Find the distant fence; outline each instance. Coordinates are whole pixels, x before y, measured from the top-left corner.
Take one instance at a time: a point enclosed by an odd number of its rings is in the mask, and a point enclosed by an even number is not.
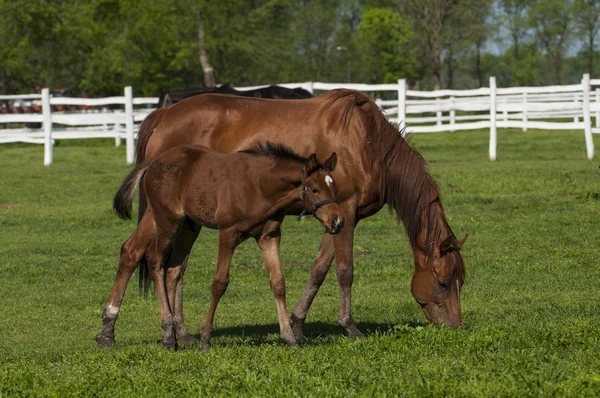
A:
[[[396,122],[409,133],[421,133],[482,129],[489,129],[489,156],[491,160],[496,160],[497,128],[521,128],[524,132],[529,128],[553,130],[573,130],[581,129],[584,133],[588,160],[594,157],[593,133],[600,133],[600,86],[593,91],[591,87],[600,85],[600,79],[590,79],[586,73],[580,84],[557,86],[497,88],[495,78],[491,77],[488,87],[471,90],[448,90],[424,91],[408,90],[405,79],[399,80],[397,84],[366,84],[309,82],[279,84],[286,87],[301,87],[313,93],[340,88],[347,88],[369,93],[377,98],[379,92],[395,92],[394,99],[375,99],[392,121]],[[135,109],[135,105],[156,105],[158,98],[133,98],[131,87],[125,87],[124,97],[114,97],[93,99],[61,97],[50,97],[48,89],[42,90],[42,94],[7,96],[0,95],[0,100],[25,99],[41,102],[41,114],[0,114],[0,123],[41,123],[43,129],[0,129],[0,143],[11,142],[45,143],[44,165],[52,165],[52,147],[54,139],[114,137],[117,146],[124,137],[127,145],[127,163],[133,163],[134,156],[135,123],[141,122],[153,108]],[[51,105],[105,107],[120,108],[89,111],[67,112],[51,112]],[[594,128],[591,120],[592,112],[596,118]],[[237,88],[242,90],[263,87],[263,86]]]
[[[396,92],[396,99],[376,101],[388,115],[390,120],[394,121],[411,133],[424,133],[480,129],[490,129],[489,156],[491,160],[496,160],[497,128],[520,128],[525,131],[530,128],[553,130],[574,130],[581,129],[584,133],[588,159],[594,158],[594,149],[592,133],[600,133],[600,87],[591,92],[591,86],[600,86],[600,79],[590,79],[588,74],[584,74],[580,84],[556,86],[497,88],[495,77],[490,78],[489,87],[470,90],[448,90],[424,91],[408,90],[405,79],[399,80],[397,84],[378,84],[374,85],[343,83],[336,84],[313,82],[282,84],[287,87],[302,87],[312,93],[340,88],[353,89],[369,93],[386,92]],[[591,123],[591,113],[595,114],[595,128]],[[252,86],[239,89],[259,88],[263,86]]]
[[[41,113],[26,113],[0,114],[0,124],[40,124],[41,128],[29,128],[25,127],[0,129],[0,143],[21,142],[44,144],[44,165],[51,165],[53,161],[53,144],[55,139],[114,138],[117,146],[121,145],[121,140],[126,139],[126,155],[128,163],[133,163],[135,146],[134,139],[134,124],[143,121],[153,108],[135,109],[135,105],[154,105],[158,102],[158,98],[133,98],[131,87],[125,87],[123,97],[89,98],[51,97],[48,88],[42,89],[41,94],[19,95],[0,95],[0,100],[27,100],[41,104]],[[82,106],[90,109],[83,111],[52,111],[51,106],[62,106],[67,107]]]

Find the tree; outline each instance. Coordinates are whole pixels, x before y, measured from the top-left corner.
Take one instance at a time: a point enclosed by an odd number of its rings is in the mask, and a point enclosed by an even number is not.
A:
[[[426,55],[429,61],[430,67],[433,74],[434,84],[434,89],[440,89],[443,65],[444,63],[442,57],[444,50],[444,42],[443,37],[453,10],[459,0],[406,0],[403,8],[408,12],[415,24],[415,30],[422,34],[421,39],[423,43],[422,49],[426,50]]]
[[[578,31],[581,35],[585,35],[587,44],[587,70],[589,74],[593,74],[593,64],[595,52],[594,47],[595,43],[595,39],[600,29],[600,0],[575,0],[575,17]]]
[[[572,1],[564,0],[537,0],[529,11],[529,15],[532,26],[535,28],[537,40],[545,50],[546,54],[550,59],[554,72],[554,79],[559,84],[563,82],[562,69],[564,56],[569,40],[573,25],[573,5]]]
[[[362,46],[362,52],[366,57],[363,65],[369,70],[367,83],[394,83],[400,78],[416,78],[416,52],[412,42],[414,35],[411,25],[398,13],[388,8],[373,8],[364,13],[363,18],[359,26],[358,37]]]

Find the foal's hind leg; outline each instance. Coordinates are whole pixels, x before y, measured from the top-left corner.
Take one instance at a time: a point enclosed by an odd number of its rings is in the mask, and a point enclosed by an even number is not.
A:
[[[280,237],[279,227],[278,229],[262,236],[257,242],[262,251],[264,262],[269,276],[271,288],[275,297],[279,322],[280,328],[280,338],[289,346],[296,346],[297,342],[290,325],[286,302],[286,292],[284,278],[281,271],[279,255]]]
[[[153,253],[149,258],[149,270],[155,286],[161,309],[161,324],[163,331],[163,344],[167,349],[176,348],[175,331],[175,326],[172,311],[172,306],[169,300],[165,284],[165,263],[169,254],[169,250],[172,244],[172,239],[177,233],[179,227],[179,223],[171,220],[166,220],[164,217],[156,220],[157,224],[157,233],[154,242]]]
[[[154,231],[154,227],[151,212],[147,211],[134,232],[121,247],[121,254],[117,273],[109,299],[105,307],[103,315],[103,329],[95,338],[97,343],[102,346],[108,346],[114,344],[114,327],[119,311],[120,306],[129,280],[133,272],[146,251],[151,241]]]
[[[229,267],[234,250],[239,241],[237,231],[221,230],[220,233],[218,254],[217,269],[213,281],[211,291],[211,301],[207,315],[200,329],[200,350],[205,351],[210,347],[210,335],[212,330],[215,311],[220,299],[226,291],[229,281]]]
[[[191,249],[200,232],[201,226],[185,222],[173,245],[172,252],[167,265],[165,282],[168,296],[172,308],[178,345],[187,346],[197,344],[198,340],[188,330],[184,325],[183,306],[183,277],[189,257]]]

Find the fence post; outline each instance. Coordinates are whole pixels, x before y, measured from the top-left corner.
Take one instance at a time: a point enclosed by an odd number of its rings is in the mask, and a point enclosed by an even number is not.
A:
[[[496,160],[497,133],[496,124],[496,109],[497,111],[496,102],[496,81],[495,77],[491,76],[489,81],[490,95],[490,133],[489,150],[489,154],[490,160]]]
[[[307,89],[306,87],[307,91],[309,91],[313,96],[314,94],[313,82],[312,81],[310,82],[305,83],[307,84]]]
[[[42,108],[44,139],[44,165],[48,166],[52,165],[53,161],[53,151],[52,128],[51,110],[50,103],[50,96],[48,88],[44,88],[41,93],[42,97]]]
[[[400,130],[404,136],[406,134],[406,79],[398,79],[398,117]]]
[[[527,115],[527,101],[528,103],[527,95],[527,91],[524,91],[523,94],[522,122],[523,123],[522,130],[524,132],[528,131],[527,130],[527,120],[528,122]]]
[[[436,100],[436,105],[438,109],[438,110],[436,113],[436,120],[437,118],[436,124],[439,126],[443,125],[442,124],[442,111],[440,110],[441,106],[441,99],[438,97]]]
[[[596,112],[595,115],[595,126],[596,128],[600,128],[600,88],[596,88],[595,91]]]
[[[586,142],[587,154],[588,159],[592,160],[594,156],[594,147],[591,128],[590,106],[589,102],[590,96],[590,78],[589,74],[584,74],[582,79],[583,91],[583,110],[584,130]]]
[[[455,131],[456,116],[455,105],[455,98],[456,97],[452,96],[450,98],[450,131]]]
[[[126,86],[125,89],[125,102],[126,134],[126,156],[128,165],[134,163],[134,127],[133,104],[132,86]]]
[[[575,115],[573,118],[573,122],[576,123],[580,122],[579,121],[578,115]],[[577,104],[578,106],[579,102],[575,96],[574,102],[576,106]],[[582,84],[584,84],[583,81],[582,79]]]

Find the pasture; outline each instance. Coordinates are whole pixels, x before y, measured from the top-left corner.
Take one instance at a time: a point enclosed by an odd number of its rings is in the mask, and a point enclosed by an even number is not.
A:
[[[258,248],[252,240],[240,245],[233,259],[230,285],[217,310],[211,350],[204,354],[193,348],[167,352],[160,343],[159,306],[154,293],[144,300],[137,292],[137,272],[129,285],[116,326],[116,346],[105,350],[96,346],[94,337],[101,327],[101,314],[115,276],[120,246],[134,229],[135,221],[122,221],[111,212],[112,198],[130,167],[124,164],[124,147],[115,148],[112,140],[59,142],[54,151],[55,164],[49,169],[41,166],[41,146],[14,144],[0,146],[0,396],[138,396],[142,395],[247,396],[598,396],[600,392],[600,162],[587,160],[581,131],[558,132],[498,130],[498,161],[490,162],[487,157],[488,131],[414,135],[413,144],[424,156],[441,189],[446,215],[456,235],[470,234],[462,250],[468,273],[462,293],[463,325],[458,331],[430,326],[410,293],[413,256],[402,228],[386,210],[358,224],[354,247],[355,261],[353,316],[367,338],[349,342],[337,325],[338,287],[333,266],[310,311],[305,328],[307,339],[300,349],[290,349],[279,342],[275,304]],[[320,241],[321,227],[310,216],[299,222],[289,216],[282,228],[282,256],[290,311],[300,298]],[[185,312],[187,326],[196,333],[208,307],[216,256],[217,233],[204,229],[197,242],[185,277]]]

